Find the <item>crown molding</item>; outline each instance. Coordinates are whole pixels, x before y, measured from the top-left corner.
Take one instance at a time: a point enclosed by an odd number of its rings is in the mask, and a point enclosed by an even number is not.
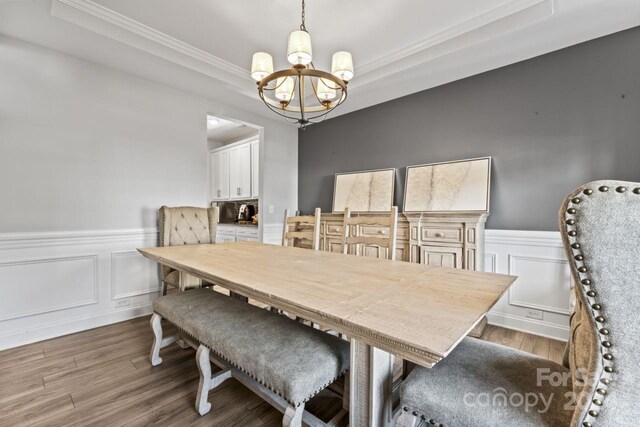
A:
[[[132,46],[180,65],[203,73],[226,83],[242,94],[251,95],[253,86],[247,70],[106,7],[89,0],[52,0],[51,15]],[[478,42],[499,36],[507,32],[529,24],[554,13],[553,0],[512,0],[463,22],[450,27],[409,46],[397,50],[357,67],[358,78],[351,83],[352,88],[364,86],[410,68],[421,65],[439,57],[449,54]],[[526,12],[541,7],[545,10],[541,13],[531,14],[500,25],[494,25],[508,18],[514,18]]]
[[[239,89],[246,90],[247,82],[254,82],[249,76],[247,70],[200,49],[90,0],[52,0],[51,15],[142,50],[146,52],[163,58],[182,66],[193,69],[220,80]]]
[[[519,13],[538,5],[546,3],[552,4],[552,0],[512,0],[471,18],[458,24],[451,26],[416,43],[390,53],[370,62],[366,63],[359,67],[358,74],[363,75],[378,70],[395,62],[417,54],[438,45],[491,24],[497,21]],[[554,12],[552,6],[550,15]]]
[[[351,84],[352,89],[359,88],[381,81],[391,76],[425,64],[458,51],[501,36],[508,33],[533,24],[541,20],[553,16],[556,10],[555,5],[555,0],[513,0],[453,26],[402,49],[397,50],[356,68],[357,77]]]

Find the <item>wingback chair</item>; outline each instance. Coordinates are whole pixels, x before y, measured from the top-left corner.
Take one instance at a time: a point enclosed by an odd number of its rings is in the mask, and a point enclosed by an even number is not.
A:
[[[581,186],[566,199],[560,211],[561,233],[575,282],[576,306],[571,321],[571,335],[568,357],[573,379],[573,390],[576,395],[577,408],[571,423],[577,426],[616,426],[637,425],[640,420],[640,405],[637,398],[640,385],[640,293],[638,288],[640,284],[640,183],[617,181],[596,181]]]
[[[215,243],[219,215],[217,207],[206,208],[192,207],[172,207],[162,206],[159,212],[159,234],[160,246],[170,246]],[[161,269],[161,279],[163,283],[163,295],[167,290],[167,284],[176,287],[181,291],[190,288],[203,286],[201,280],[188,274],[163,265]]]
[[[481,426],[516,425],[520,426],[587,427],[595,426],[612,427],[637,425],[640,419],[640,405],[637,398],[640,381],[640,291],[640,183],[613,181],[597,181],[580,186],[568,196],[560,210],[560,230],[575,285],[573,289],[576,299],[575,311],[570,320],[571,330],[566,358],[569,368],[523,352],[469,338],[464,339],[449,355],[431,369],[418,367],[410,373],[400,390],[400,400],[406,425],[415,426],[428,422],[432,425]],[[521,400],[535,397],[536,405],[527,405]]]

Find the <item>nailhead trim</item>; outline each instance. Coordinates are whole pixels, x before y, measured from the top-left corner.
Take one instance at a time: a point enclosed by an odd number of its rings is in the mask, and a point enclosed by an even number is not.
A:
[[[411,415],[420,419],[421,420],[426,422],[431,425],[438,425],[438,427],[445,427],[443,423],[438,423],[435,419],[431,418],[430,417],[427,422],[427,416],[426,415],[426,414],[421,413],[417,410],[411,410]],[[406,406],[403,406],[402,409],[405,412],[409,412],[410,408]]]
[[[296,403],[289,400],[280,392],[276,390],[270,385],[261,380],[254,374],[241,367],[221,353],[215,350],[210,348],[210,350],[219,357],[231,364],[234,367],[247,375],[263,386],[267,388],[275,394],[281,397],[286,401],[295,407],[299,407],[301,404],[305,403],[325,389],[339,378],[344,375],[349,368],[345,369],[344,371],[317,390],[300,402]],[[162,316],[154,311],[158,315],[166,320],[177,328],[178,330],[192,338],[195,342],[201,343],[201,341],[182,328]]]
[[[574,205],[578,205],[583,200],[579,197],[574,196],[570,201],[565,212],[565,231],[569,240],[573,240],[570,245],[573,250],[578,251],[581,249],[581,245],[576,241],[577,231],[577,219],[569,216],[577,215],[578,210]],[[604,375],[615,372],[613,366],[604,363],[613,361],[614,357],[612,353],[603,353],[602,365],[603,371],[600,377],[599,382],[605,386],[596,389],[596,393],[602,396],[607,394],[606,388],[612,381]],[[592,421],[600,414],[594,408],[603,406],[603,399],[592,398],[592,405],[596,405],[587,411],[587,415],[593,419],[589,421],[583,419],[582,427],[592,427]],[[584,276],[588,273],[588,269],[584,264],[584,255],[581,253],[574,253],[574,268],[580,276]],[[593,311],[591,313],[595,321],[602,324],[607,321],[604,317],[595,313],[602,310],[602,305],[598,302],[591,300],[590,305]],[[598,331],[602,338],[601,344],[602,348],[607,349],[611,348],[613,344],[609,340],[610,330],[602,326]],[[592,280],[586,277],[582,277],[580,280],[583,286],[588,287],[592,286]],[[584,294],[589,299],[595,299],[597,292],[591,289]],[[622,194],[626,192],[627,188],[623,186],[619,186],[615,188],[617,194]],[[593,189],[587,188],[580,191],[585,195],[590,196],[594,193]],[[609,186],[603,185],[598,188],[601,193],[605,193],[609,191]],[[632,190],[634,194],[640,195],[640,186]],[[577,267],[576,262],[583,264]]]

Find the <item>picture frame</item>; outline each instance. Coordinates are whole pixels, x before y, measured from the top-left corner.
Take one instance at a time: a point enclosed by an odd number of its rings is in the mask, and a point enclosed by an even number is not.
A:
[[[363,171],[335,173],[332,212],[335,213],[342,213],[346,207],[351,208],[352,212],[356,213],[377,212],[389,212],[393,205],[396,168],[388,168]]]
[[[490,208],[491,157],[481,157],[469,159],[410,166],[406,168],[403,204],[403,212],[408,213],[430,212],[439,213],[488,213]]]

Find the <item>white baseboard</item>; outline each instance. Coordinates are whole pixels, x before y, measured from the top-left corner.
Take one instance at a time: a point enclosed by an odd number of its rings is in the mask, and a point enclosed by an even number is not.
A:
[[[57,323],[41,325],[40,327],[18,331],[12,334],[0,336],[0,351],[6,349],[24,345],[61,336],[83,331],[116,323],[151,314],[153,310],[151,302],[144,305],[122,309],[86,317],[82,317],[74,319],[66,319]]]

